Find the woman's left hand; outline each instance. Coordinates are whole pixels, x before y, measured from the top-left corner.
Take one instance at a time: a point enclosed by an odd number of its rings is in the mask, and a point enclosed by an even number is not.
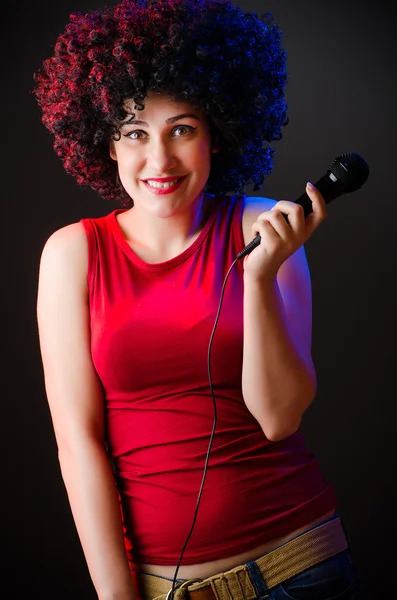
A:
[[[246,256],[243,263],[245,274],[259,278],[274,279],[282,263],[305,243],[326,217],[326,204],[322,195],[312,184],[308,183],[306,187],[306,192],[312,202],[312,211],[305,219],[303,209],[299,204],[288,201],[278,201],[273,208],[260,214],[252,227],[253,238],[259,233],[261,237],[261,242],[250,254]],[[287,215],[288,221],[286,219],[283,215]]]

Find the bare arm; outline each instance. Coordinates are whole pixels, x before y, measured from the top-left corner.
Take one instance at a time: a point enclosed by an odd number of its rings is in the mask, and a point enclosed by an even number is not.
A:
[[[259,230],[262,240],[255,256],[254,251],[244,261],[244,349],[242,382],[244,398],[248,408],[258,421],[269,440],[276,441],[282,439],[298,430],[304,412],[313,400],[316,390],[316,377],[311,355],[311,333],[312,313],[310,276],[303,245],[306,240],[326,216],[322,196],[317,193],[313,214],[305,220],[299,208],[290,203],[277,203],[264,199],[257,199],[247,206],[244,213],[243,226],[245,242],[249,243]],[[275,208],[276,205],[284,212],[285,208],[295,211],[290,216],[292,228]]]
[[[301,339],[310,335],[309,305],[306,298],[308,287],[299,294],[303,304],[294,299],[292,291],[288,291],[288,298],[284,301],[281,290],[283,274],[279,273],[281,277],[265,286],[254,280],[245,279],[244,309],[244,340],[243,391],[245,400],[249,409],[261,425],[267,437],[274,442],[295,432],[299,427],[304,410],[309,406],[314,397],[316,385],[316,377],[307,341]],[[299,256],[291,257],[288,262],[297,264],[302,276],[303,266],[303,250],[298,250]],[[307,325],[307,334],[298,335],[294,329],[294,319],[301,320],[300,329]],[[289,264],[282,267],[282,271],[289,271],[294,268]],[[292,276],[298,276],[296,270]]]
[[[124,547],[121,518],[117,489],[105,449],[103,396],[99,380],[91,359],[88,300],[87,295],[87,241],[82,225],[77,223],[59,230],[49,238],[43,250],[40,265],[37,310],[40,343],[46,390],[57,442],[61,469],[73,516],[93,583],[100,600],[130,600],[135,598],[134,588]]]

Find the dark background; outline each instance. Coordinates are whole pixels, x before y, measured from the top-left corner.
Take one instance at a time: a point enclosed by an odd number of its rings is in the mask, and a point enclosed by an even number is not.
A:
[[[302,193],[306,181],[319,179],[336,156],[347,151],[359,152],[368,162],[371,172],[367,184],[353,194],[342,196],[329,206],[329,216],[306,245],[312,276],[314,308],[313,349],[319,384],[317,398],[304,417],[302,429],[327,478],[334,483],[367,599],[394,598],[389,575],[393,576],[396,492],[395,416],[396,330],[396,209],[395,186],[396,130],[395,126],[396,84],[394,59],[396,47],[396,2],[304,0],[238,1],[239,6],[260,13],[271,11],[283,30],[288,57],[289,82],[287,88],[290,122],[279,145],[275,169],[260,194],[279,199],[294,199]],[[1,541],[3,575],[0,586],[8,598],[38,597],[42,600],[92,600],[96,598],[77,536],[59,470],[56,447],[44,389],[35,312],[39,256],[46,238],[57,228],[87,216],[101,216],[116,208],[89,190],[80,189],[63,168],[52,149],[52,143],[31,93],[33,73],[50,52],[71,11],[85,11],[105,3],[85,0],[63,0],[54,4],[19,2],[2,8],[1,67],[2,71],[1,112],[2,119],[2,267],[1,303],[3,327],[2,415],[0,437],[2,446]]]

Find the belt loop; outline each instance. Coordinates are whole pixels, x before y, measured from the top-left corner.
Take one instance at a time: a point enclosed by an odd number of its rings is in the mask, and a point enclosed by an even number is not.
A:
[[[270,598],[268,593],[268,589],[258,566],[255,561],[251,561],[246,563],[245,567],[246,565],[251,580],[258,598],[265,600]]]

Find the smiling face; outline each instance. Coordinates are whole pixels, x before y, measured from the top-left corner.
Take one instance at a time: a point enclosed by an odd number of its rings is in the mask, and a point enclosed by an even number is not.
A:
[[[161,96],[151,95],[145,100],[144,111],[133,111],[133,101],[127,108],[136,115],[132,122],[128,116],[120,127],[120,139],[110,143],[110,156],[117,161],[120,180],[123,186],[134,202],[134,207],[148,211],[157,216],[170,216],[193,204],[201,195],[210,173],[212,153],[217,150],[211,148],[211,137],[208,121],[204,115],[187,102],[177,102]]]

